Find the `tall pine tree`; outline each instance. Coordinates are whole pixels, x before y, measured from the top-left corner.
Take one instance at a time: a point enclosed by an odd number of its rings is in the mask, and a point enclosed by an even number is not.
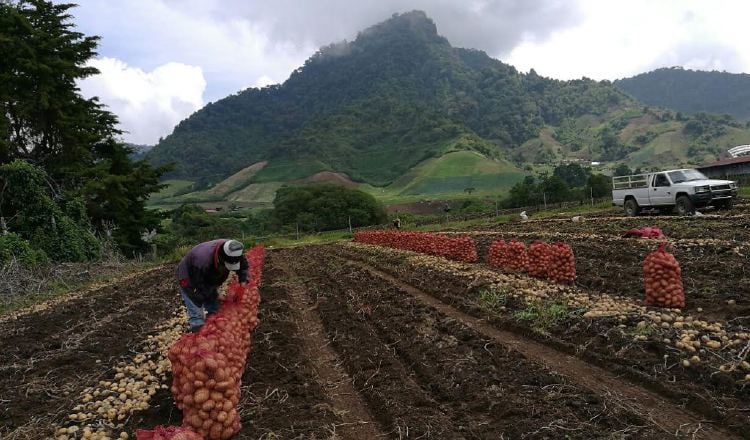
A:
[[[114,239],[127,255],[144,248],[140,233],[158,226],[159,216],[144,207],[148,195],[159,188],[159,178],[164,168],[156,169],[143,162],[132,162],[127,155],[131,152],[117,137],[122,133],[116,128],[117,118],[95,99],[84,99],[75,81],[99,73],[96,69],[87,65],[87,61],[96,55],[98,37],[86,36],[76,31],[69,12],[73,4],[56,4],[43,0],[0,1],[0,165],[20,158],[43,168],[49,177],[48,190],[54,198],[67,199],[83,196],[94,227],[115,226]],[[14,213],[2,213],[8,217]]]

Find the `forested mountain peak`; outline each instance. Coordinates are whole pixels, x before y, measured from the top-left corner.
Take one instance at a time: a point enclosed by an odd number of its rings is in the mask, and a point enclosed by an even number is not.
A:
[[[742,73],[731,73],[723,71],[704,71],[687,69],[677,66],[668,68],[662,68],[616,81],[615,85],[641,101],[650,105],[660,106],[691,114],[702,112],[728,114],[740,119],[750,119],[750,74]]]
[[[353,42],[342,42],[323,47],[292,73],[285,83],[258,89],[248,89],[207,106],[179,124],[174,131],[147,155],[153,163],[179,162],[174,176],[189,176],[207,186],[253,163],[269,160],[269,165],[254,178],[260,181],[285,181],[303,178],[321,171],[343,172],[355,181],[387,186],[423,160],[453,151],[475,150],[489,158],[507,158],[515,147],[538,135],[543,125],[586,114],[602,114],[630,99],[607,83],[582,80],[566,82],[547,79],[534,73],[524,74],[478,50],[453,48],[437,31],[437,25],[422,11],[413,11],[392,17],[359,33]]]

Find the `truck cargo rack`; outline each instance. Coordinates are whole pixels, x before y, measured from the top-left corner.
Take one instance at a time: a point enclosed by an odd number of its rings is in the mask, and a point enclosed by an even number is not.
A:
[[[648,180],[649,174],[638,174],[640,175],[618,176],[612,178],[613,188],[614,190],[623,189],[646,188],[648,187]]]

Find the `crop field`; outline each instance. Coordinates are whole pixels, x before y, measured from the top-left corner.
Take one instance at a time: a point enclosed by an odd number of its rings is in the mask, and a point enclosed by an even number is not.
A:
[[[568,216],[491,225],[480,230],[444,232],[449,249],[439,249],[447,258],[411,251],[354,242],[267,250],[263,269],[258,320],[242,379],[237,411],[242,427],[233,439],[358,439],[381,438],[489,439],[544,438],[723,439],[750,438],[750,207],[745,203],[731,212],[694,218],[663,217],[621,218],[618,212],[584,215],[574,223]],[[173,378],[167,352],[184,331],[184,318],[170,264],[88,291],[72,295],[0,318],[0,383],[0,439],[135,438],[136,429],[183,423],[169,389]],[[497,240],[565,242],[575,254],[575,283],[563,284],[488,265],[490,243]],[[686,302],[684,310],[645,307],[642,262],[661,240],[622,238],[625,229],[656,225],[665,232],[667,247],[680,264]],[[465,250],[473,239],[477,252]]]

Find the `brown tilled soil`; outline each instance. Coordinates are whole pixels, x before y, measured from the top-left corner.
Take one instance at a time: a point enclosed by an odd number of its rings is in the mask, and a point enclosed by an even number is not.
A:
[[[478,305],[478,290],[463,280],[385,259],[373,261],[351,249],[336,245],[269,251],[261,287],[260,324],[253,334],[252,348],[243,380],[240,408],[243,429],[235,438],[352,439],[388,438],[481,439],[522,438],[734,438],[750,426],[739,402],[748,399],[747,393],[702,376],[698,368],[680,376],[659,367],[663,361],[659,348],[626,340],[610,331],[616,324],[601,320],[585,327],[574,321],[558,324],[542,336],[498,316],[491,317]],[[0,438],[23,439],[51,438],[50,427],[71,412],[82,390],[112,375],[114,364],[137,354],[138,346],[158,325],[182,307],[174,288],[170,266],[130,280],[126,285],[112,285],[48,309],[0,322]],[[155,394],[149,409],[135,414],[126,422],[127,431],[163,424],[180,424],[181,417],[166,389]]]
[[[651,389],[680,405],[686,406],[716,424],[732,428],[736,432],[749,432],[750,420],[747,415],[748,390],[707,369],[691,369],[673,368],[680,359],[679,354],[667,351],[663,345],[651,343],[636,343],[621,332],[615,319],[601,319],[593,321],[572,318],[556,324],[541,333],[521,323],[511,314],[499,315],[482,307],[480,298],[481,287],[475,287],[476,280],[462,278],[420,266],[406,265],[400,258],[369,258],[349,248],[329,246],[325,251],[329,254],[338,255],[344,260],[364,263],[434,296],[442,302],[474,317],[486,320],[498,328],[510,330],[518,335],[524,335],[603,367],[637,385]],[[523,310],[525,305],[508,303],[508,310]]]
[[[627,437],[640,438],[662,438],[674,426],[679,430],[678,416],[685,417],[678,405],[669,404],[676,418],[670,422],[668,411],[653,411],[649,419],[621,404],[624,400],[608,398],[619,394],[614,389],[598,394],[578,385],[567,376],[557,374],[552,365],[549,370],[537,359],[533,361],[490,334],[472,325],[460,314],[452,314],[424,303],[412,292],[400,288],[398,284],[341,261],[331,261],[331,249],[321,248],[303,252],[299,249],[275,254],[274,259],[283,257],[296,273],[312,274],[302,279],[316,302],[329,338],[360,392],[364,394],[377,419],[392,437],[409,431],[413,436],[428,435],[438,438],[555,438],[559,435],[577,438]],[[700,431],[696,438],[724,438],[730,436],[717,430],[714,437],[705,437]],[[692,418],[694,431],[701,418]],[[659,427],[661,421],[669,428]]]
[[[42,438],[50,435],[49,428],[71,412],[71,403],[85,387],[94,385],[112,370],[113,364],[125,357],[153,331],[155,327],[174,312],[179,305],[177,295],[173,285],[171,267],[165,267],[131,280],[125,285],[110,285],[92,292],[81,298],[61,303],[49,309],[0,322],[0,345],[2,352],[0,359],[0,438],[14,434],[15,438]]]

